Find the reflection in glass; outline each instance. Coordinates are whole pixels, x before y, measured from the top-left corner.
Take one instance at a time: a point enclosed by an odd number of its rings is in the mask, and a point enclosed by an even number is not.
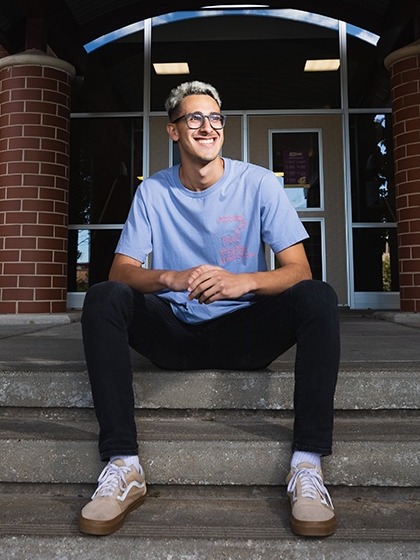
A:
[[[302,220],[302,222],[309,236],[310,237],[303,241],[304,248],[311,268],[313,278],[317,280],[323,280],[323,268],[322,245],[322,234],[321,221],[317,220]],[[279,264],[275,260],[275,267],[278,268]]]
[[[321,208],[321,197],[319,131],[296,131],[292,132],[282,131],[272,131],[272,169],[279,178],[279,182],[285,187],[287,195],[296,209],[301,210],[309,208]]]
[[[393,166],[392,119],[391,114],[366,114],[364,115],[350,115],[350,143],[352,204],[353,222],[396,222],[395,199],[395,192]]]
[[[349,108],[391,108],[391,97],[390,76],[384,65],[383,60],[378,54],[378,50],[376,45],[363,40],[364,35],[352,35],[348,32],[347,37],[347,61]]]
[[[90,252],[90,240],[91,232],[88,230],[70,230],[69,232],[70,244],[75,249],[69,259],[69,291],[82,292],[86,292],[89,286],[89,274]]]
[[[90,252],[90,236],[91,234],[89,230],[76,230],[70,229],[68,235],[69,244],[68,259],[68,290],[71,292],[86,292],[89,286],[89,274]]]
[[[142,30],[134,34],[104,45],[87,56],[86,63],[82,78],[77,77],[73,82],[71,104],[71,112],[108,112],[143,111],[143,101],[144,34]]]
[[[368,292],[390,292],[399,290],[398,264],[397,245],[397,236],[395,228],[384,229],[380,228],[355,228],[353,231],[354,277],[355,291]]]
[[[69,229],[69,244],[70,250],[68,256],[68,292],[86,292],[89,287],[94,284],[108,279],[109,270],[113,259],[116,245],[120,236],[121,230],[85,230]]]
[[[88,230],[78,230],[78,238],[77,269],[77,273],[76,280],[78,288],[77,291],[87,291],[89,283],[89,273],[90,251],[90,240],[91,232]]]
[[[134,192],[139,182],[138,176],[142,176],[142,129],[141,120],[137,118],[87,118],[85,119],[72,119],[71,124],[72,146],[70,168],[70,193],[69,200],[71,224],[121,224],[125,222]]]
[[[313,278],[317,280],[323,280],[322,265],[322,236],[321,221],[303,221],[303,224],[310,237],[303,242],[305,249],[311,268]]]

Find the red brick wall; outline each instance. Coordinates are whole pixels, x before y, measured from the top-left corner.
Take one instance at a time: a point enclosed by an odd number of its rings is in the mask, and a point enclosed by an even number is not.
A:
[[[399,251],[399,270],[401,310],[411,312],[420,312],[420,53],[411,55],[405,50],[401,59],[393,60],[389,67],[391,75],[393,102],[393,120],[396,193]]]
[[[27,64],[0,68],[0,313],[55,313],[66,311],[67,259],[68,179],[69,156],[70,76],[66,71],[53,67]]]

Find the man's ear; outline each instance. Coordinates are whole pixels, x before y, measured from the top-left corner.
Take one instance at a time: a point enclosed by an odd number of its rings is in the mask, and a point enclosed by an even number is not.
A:
[[[177,142],[179,138],[179,136],[176,125],[172,123],[168,123],[166,128],[168,133],[170,137],[173,142]]]

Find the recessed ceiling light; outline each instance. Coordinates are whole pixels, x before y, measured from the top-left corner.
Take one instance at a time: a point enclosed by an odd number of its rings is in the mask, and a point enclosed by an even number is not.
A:
[[[307,60],[303,71],[309,72],[332,71],[337,70],[340,66],[340,59],[316,59],[312,60]]]
[[[227,4],[229,5],[223,4],[219,4],[221,5],[212,5],[202,6],[201,9],[238,9],[259,8],[267,8],[270,6],[266,4]]]
[[[189,68],[188,63],[184,62],[177,62],[173,63],[152,63],[155,70],[156,74],[163,75],[185,74],[189,74],[190,72]]]

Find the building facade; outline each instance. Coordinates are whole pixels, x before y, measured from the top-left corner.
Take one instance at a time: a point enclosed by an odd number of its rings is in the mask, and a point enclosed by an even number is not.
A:
[[[170,143],[165,128],[164,101],[171,88],[186,80],[198,79],[212,83],[220,91],[227,120],[223,155],[272,168],[289,195],[310,235],[306,248],[315,277],[328,281],[336,290],[342,307],[420,311],[420,45],[414,41],[382,56],[380,37],[347,21],[290,9],[228,10],[214,9],[165,14],[133,21],[131,26],[116,28],[114,33],[83,44],[86,55],[82,74],[75,60],[64,60],[49,48],[29,48],[14,54],[5,50],[0,61],[0,198],[1,256],[0,313],[56,313],[81,306],[88,286],[106,278],[117,241],[135,190],[142,178],[177,162],[176,146]],[[181,74],[160,65],[182,63]],[[320,70],[308,67],[311,62],[332,64]],[[31,44],[40,47],[43,32]],[[274,260],[268,251],[267,260],[274,267]]]

